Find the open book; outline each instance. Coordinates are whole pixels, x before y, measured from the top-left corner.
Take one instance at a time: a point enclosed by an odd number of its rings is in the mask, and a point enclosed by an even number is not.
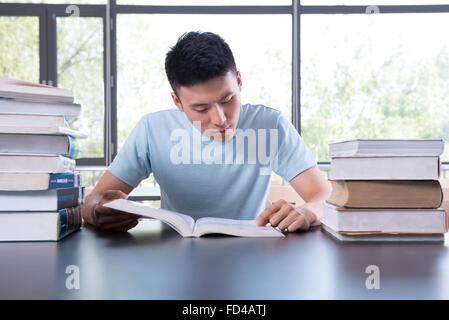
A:
[[[152,207],[128,200],[123,199],[120,199],[104,204],[104,206],[118,210],[160,220],[170,226],[179,233],[182,237],[199,237],[206,234],[222,234],[245,237],[284,237],[284,234],[270,226],[257,226],[254,220],[239,220],[211,217],[204,217],[195,221],[191,216],[176,212]]]

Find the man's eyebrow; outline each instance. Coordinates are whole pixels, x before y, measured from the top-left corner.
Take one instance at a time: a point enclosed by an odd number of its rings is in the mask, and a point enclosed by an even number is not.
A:
[[[210,104],[204,103],[194,103],[189,106],[192,108],[201,107],[205,107],[209,105]],[[223,100],[232,94],[234,93],[232,92],[228,92],[224,94],[224,95],[220,97],[218,101],[222,101]]]

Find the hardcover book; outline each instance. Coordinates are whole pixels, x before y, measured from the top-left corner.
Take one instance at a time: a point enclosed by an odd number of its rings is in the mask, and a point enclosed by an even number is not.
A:
[[[16,114],[39,115],[53,115],[55,116],[60,115],[64,116],[66,120],[70,120],[79,117],[81,112],[81,105],[76,103],[65,103],[47,102],[29,101],[14,99],[9,99],[0,97],[0,113],[7,114]]]
[[[84,199],[84,187],[75,187],[73,188],[67,188],[32,191],[0,191],[0,211],[54,211],[69,207],[75,207],[82,203]]]
[[[69,90],[46,85],[37,83],[29,82],[21,80],[3,77],[0,77],[0,96],[6,98],[31,99],[41,101],[70,102],[74,101],[73,93]]]
[[[81,173],[74,173],[68,172],[66,173],[0,173],[0,190],[7,191],[16,191],[39,190],[79,187],[82,186]]]
[[[8,134],[0,133],[0,153],[15,153],[38,154],[57,154],[70,157],[71,158],[77,158],[79,155],[79,147],[76,139],[70,135],[52,135],[30,134]]]
[[[76,164],[75,160],[64,156],[58,155],[30,154],[18,154],[0,153],[0,172],[19,173],[55,173],[72,172],[75,168]]]
[[[412,156],[408,157],[404,156],[391,157],[383,156],[376,157],[340,157],[332,158],[329,174],[329,180],[438,180],[440,173],[440,161],[439,157],[426,157]]]
[[[328,203],[324,204],[321,222],[335,231],[341,233],[409,233],[423,233],[446,233],[448,230],[448,216],[443,208],[435,209],[350,209],[340,208]]]
[[[349,234],[341,233],[335,231],[331,228],[323,224],[321,229],[324,233],[328,234],[332,237],[342,242],[444,242],[444,234],[397,234],[393,233],[389,234],[381,233],[383,234],[375,233],[353,233]]]
[[[0,212],[0,241],[57,241],[70,234],[80,229],[82,224],[81,206],[66,208],[57,211],[41,212]]]
[[[329,144],[329,154],[330,158],[337,157],[374,156],[391,156],[395,155],[400,156],[439,156],[443,153],[444,147],[444,141],[441,139],[353,139]]]
[[[331,180],[332,192],[327,201],[338,206],[347,208],[438,208],[441,206],[443,198],[442,188],[438,180],[354,180],[350,181],[344,180]]]

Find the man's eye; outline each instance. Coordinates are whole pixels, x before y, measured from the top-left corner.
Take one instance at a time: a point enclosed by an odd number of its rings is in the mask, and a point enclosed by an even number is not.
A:
[[[207,109],[203,109],[201,110],[197,110],[197,112],[201,113],[205,113],[209,110]]]
[[[230,99],[226,101],[223,101],[222,104],[226,104],[231,102],[233,98]]]

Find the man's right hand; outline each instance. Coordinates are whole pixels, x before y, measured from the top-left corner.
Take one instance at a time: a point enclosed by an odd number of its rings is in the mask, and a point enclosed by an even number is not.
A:
[[[86,202],[83,209],[83,217],[86,222],[97,227],[98,229],[113,231],[126,231],[136,226],[138,222],[139,215],[129,213],[102,206],[106,203],[118,199],[126,199],[129,197],[125,193],[119,190],[108,190],[101,195],[99,194],[91,194],[86,198]]]

